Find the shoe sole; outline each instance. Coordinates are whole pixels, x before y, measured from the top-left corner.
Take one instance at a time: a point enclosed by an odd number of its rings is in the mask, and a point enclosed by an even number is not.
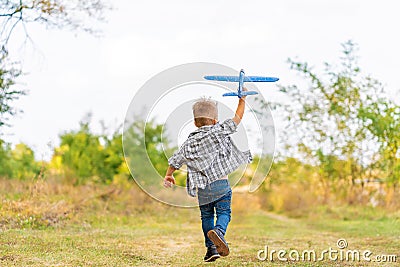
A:
[[[221,257],[222,256],[228,256],[229,254],[229,249],[227,245],[224,242],[218,235],[214,230],[210,230],[207,234],[208,238],[213,242],[216,247],[217,250]]]
[[[212,262],[218,259],[219,258],[221,257],[218,255],[214,255],[212,256],[206,260],[203,261],[208,262]]]

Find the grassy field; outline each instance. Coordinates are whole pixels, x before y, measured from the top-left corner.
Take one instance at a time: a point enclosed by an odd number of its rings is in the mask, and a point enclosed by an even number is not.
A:
[[[400,266],[400,219],[395,215],[388,216],[383,213],[353,209],[339,210],[324,209],[315,214],[298,218],[289,218],[281,214],[273,214],[259,209],[254,195],[234,193],[233,214],[226,238],[231,247],[231,254],[212,263],[202,263],[205,251],[201,229],[199,209],[174,208],[154,202],[136,190],[90,187],[75,188],[55,185],[22,185],[11,182],[7,184],[3,181],[1,190],[0,223],[0,266],[212,266],[278,266],[285,265],[308,266]],[[371,259],[378,255],[397,255],[396,262],[389,263],[341,261],[329,261],[327,254],[324,261],[281,262],[274,254],[275,261],[260,261],[257,257],[257,252],[267,246],[270,252],[273,249],[291,251],[315,250],[318,258],[322,251],[329,248],[338,249],[336,243],[339,238],[345,238],[349,244],[345,250],[368,250],[372,252]]]

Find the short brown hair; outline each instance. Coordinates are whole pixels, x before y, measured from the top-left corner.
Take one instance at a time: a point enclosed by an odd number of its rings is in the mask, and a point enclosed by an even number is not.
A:
[[[218,113],[217,102],[214,101],[208,98],[203,97],[195,102],[192,108],[194,117],[195,125],[198,127],[215,124],[214,123],[214,121],[218,119]]]

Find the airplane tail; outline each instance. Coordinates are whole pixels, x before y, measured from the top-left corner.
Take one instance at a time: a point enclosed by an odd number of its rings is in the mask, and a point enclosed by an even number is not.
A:
[[[255,91],[242,91],[240,95],[239,94],[235,92],[231,92],[223,94],[224,98],[226,96],[236,96],[240,98],[240,97],[250,95],[255,95],[259,93]]]
[[[242,91],[241,94],[243,96],[251,95],[255,95],[259,93],[255,91]]]

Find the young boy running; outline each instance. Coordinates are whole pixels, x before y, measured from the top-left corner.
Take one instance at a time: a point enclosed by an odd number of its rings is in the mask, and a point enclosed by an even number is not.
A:
[[[239,99],[235,115],[232,119],[228,119],[221,123],[218,122],[218,114],[217,103],[208,99],[201,99],[194,103],[193,107],[194,123],[198,129],[191,133],[187,139],[180,148],[168,161],[169,165],[164,180],[164,187],[170,187],[176,183],[172,173],[186,163],[188,172],[186,184],[188,195],[195,197],[197,195],[201,212],[202,228],[204,235],[207,251],[203,261],[209,262],[214,261],[221,256],[227,256],[229,253],[229,247],[224,237],[229,223],[231,219],[231,200],[232,194],[227,175],[236,170],[242,164],[252,162],[250,151],[243,152],[238,149],[229,136],[235,132],[243,116],[245,107],[245,96]],[[214,221],[215,214],[217,218],[215,224]]]

